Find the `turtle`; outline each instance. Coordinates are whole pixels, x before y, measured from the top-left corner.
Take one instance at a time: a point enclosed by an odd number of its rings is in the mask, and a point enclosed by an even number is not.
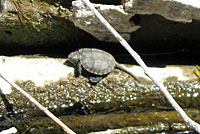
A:
[[[89,78],[90,82],[95,83],[99,82],[102,78],[101,76],[104,76],[108,74],[114,70],[114,68],[117,68],[125,72],[130,75],[138,82],[140,82],[132,73],[127,70],[117,62],[116,61],[114,57],[109,53],[105,51],[99,49],[93,48],[82,48],[74,52],[72,52],[68,55],[67,60],[68,61],[76,67],[78,67],[77,68],[78,75],[81,75],[83,69],[92,74],[96,75],[98,77],[91,77]]]

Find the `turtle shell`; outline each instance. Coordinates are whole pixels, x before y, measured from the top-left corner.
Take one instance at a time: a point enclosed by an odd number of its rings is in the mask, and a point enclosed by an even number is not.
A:
[[[80,58],[80,62],[84,69],[91,73],[98,75],[104,75],[109,73],[114,69],[115,65],[115,61],[114,57],[110,54],[102,50],[96,49],[86,48],[85,48],[77,50],[79,51]]]

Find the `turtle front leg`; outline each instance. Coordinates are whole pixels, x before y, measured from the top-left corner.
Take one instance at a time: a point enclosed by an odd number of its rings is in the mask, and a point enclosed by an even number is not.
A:
[[[77,71],[78,75],[80,75],[82,74],[82,67],[80,61],[77,65],[77,69],[78,73]]]
[[[74,66],[74,73],[76,77],[77,77],[82,74],[82,67],[80,63],[79,63],[75,65]]]

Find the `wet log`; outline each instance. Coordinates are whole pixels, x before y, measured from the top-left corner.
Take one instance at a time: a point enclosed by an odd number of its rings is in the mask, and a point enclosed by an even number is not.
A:
[[[70,116],[64,115],[59,117],[64,123],[68,125],[71,129],[77,133],[82,134],[92,132],[105,130],[110,129],[123,128],[125,129],[116,130],[112,133],[123,132],[136,133],[148,133],[165,132],[163,131],[169,132],[173,132],[173,133],[182,131],[191,130],[192,132],[192,128],[187,127],[187,126],[179,115],[176,111],[145,111],[147,112],[139,113],[132,112],[128,113],[114,113],[104,114],[88,115]],[[18,120],[14,118],[8,121],[8,120],[1,121],[0,124],[1,129],[13,126],[19,129],[20,133],[25,133],[38,134],[42,133],[55,134],[63,133],[63,130],[48,117],[35,117],[33,118],[29,118]],[[195,109],[191,110],[186,110],[186,113],[193,119],[198,122],[200,122],[199,118],[199,110]],[[129,127],[133,125],[135,127]]]

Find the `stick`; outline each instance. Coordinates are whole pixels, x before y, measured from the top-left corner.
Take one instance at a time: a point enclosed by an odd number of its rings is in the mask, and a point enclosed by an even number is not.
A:
[[[21,24],[24,25],[25,24],[25,20],[24,22],[25,19],[28,23],[30,20],[26,14],[24,12],[19,3],[19,0],[17,3],[15,0],[11,0],[11,4],[12,3],[14,8],[15,8],[18,18]]]
[[[82,0],[90,9],[96,16],[100,21],[100,22],[106,26],[106,27],[115,37],[122,45],[131,55],[136,61],[143,69],[145,74],[158,86],[167,99],[170,103],[180,115],[186,123],[188,125],[193,128],[199,133],[200,133],[200,125],[192,120],[187,115],[183,110],[176,102],[167,90],[162,83],[158,81],[154,75],[152,74],[150,70],[146,65],[141,58],[130,46],[120,35],[104,18],[94,7],[92,3],[91,4],[89,0]]]
[[[31,96],[21,88],[19,86],[12,82],[7,79],[0,73],[0,77],[3,79],[12,86],[20,92],[32,102],[42,111],[47,115],[54,121],[63,128],[64,131],[69,134],[77,134],[74,132],[61,121],[55,116],[47,109],[44,107]]]

